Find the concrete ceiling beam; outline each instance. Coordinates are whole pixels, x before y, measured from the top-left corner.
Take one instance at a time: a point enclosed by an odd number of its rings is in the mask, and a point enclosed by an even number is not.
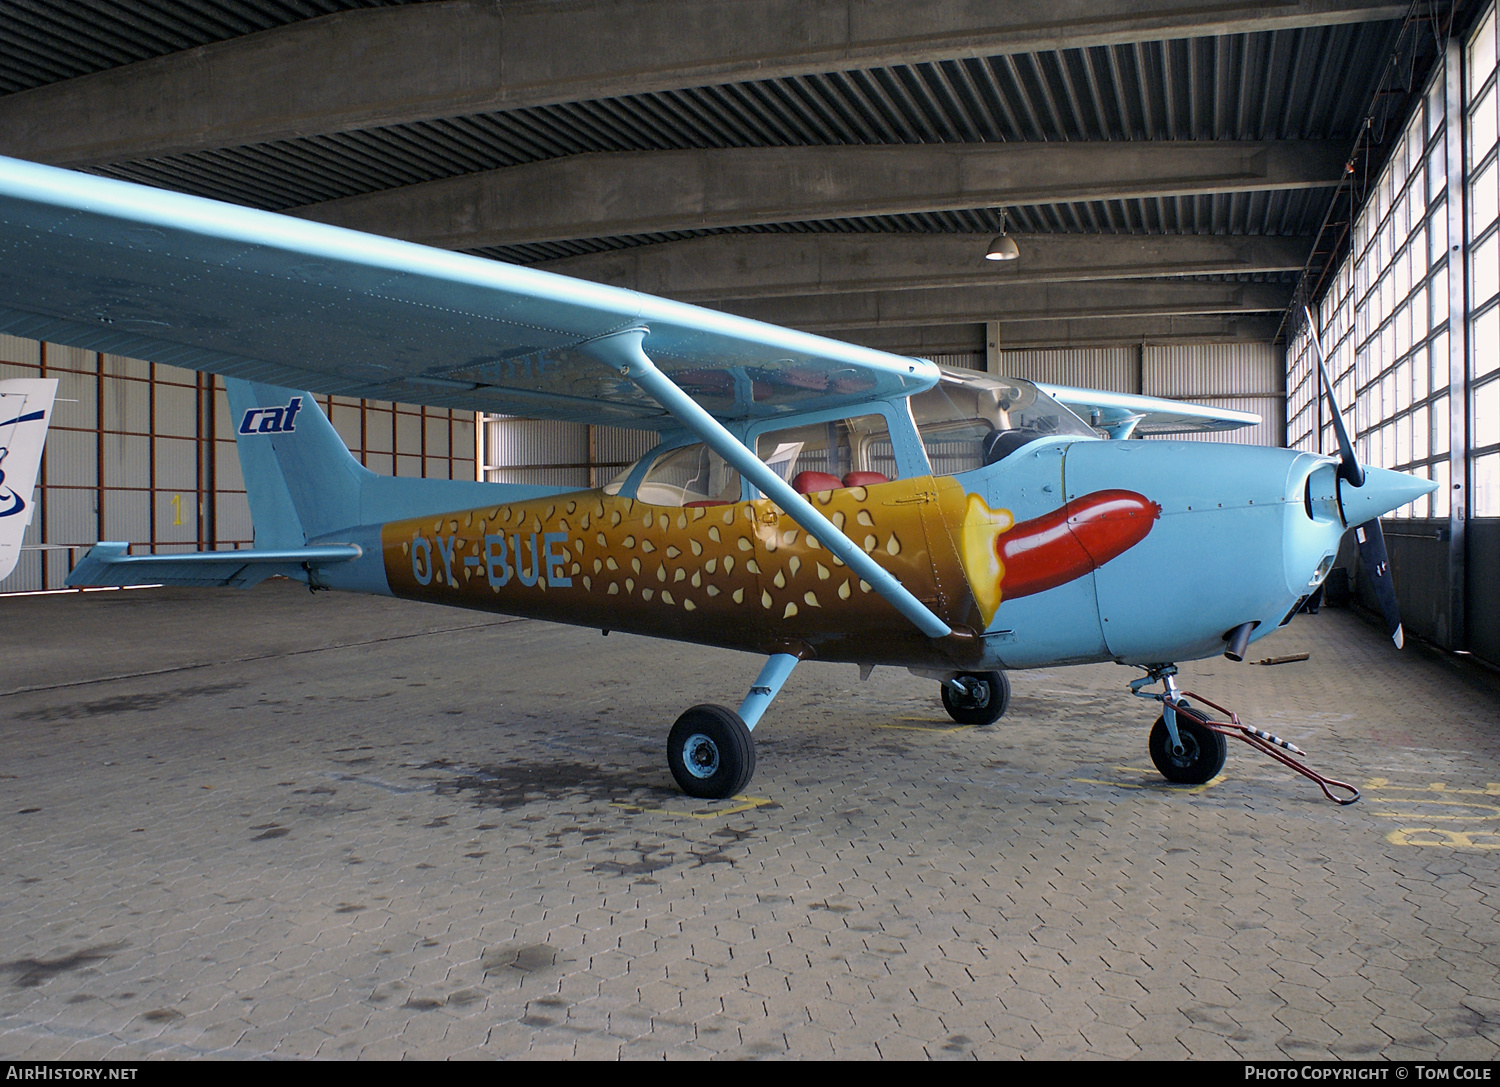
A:
[[[1022,256],[1005,262],[983,260],[990,238],[989,234],[795,233],[722,234],[570,257],[534,265],[540,269],[688,302],[1014,284],[1299,271],[1311,249],[1311,238],[1209,235],[1015,235]]]
[[[1005,350],[1184,344],[1273,343],[1280,324],[1277,316],[1251,315],[1199,315],[1132,318],[1087,318],[1047,321],[1002,321],[1000,327],[1001,369]],[[922,356],[983,352],[985,348],[985,327],[967,324],[954,326],[869,329],[833,334],[836,338],[895,353]]]
[[[1292,287],[1284,284],[1166,280],[990,286],[936,291],[907,291],[739,301],[718,307],[738,315],[806,331],[823,333],[888,326],[950,325],[992,320],[1058,321],[1076,319],[1237,313],[1281,313],[1290,304]]]
[[[910,214],[989,207],[1322,187],[1336,183],[1343,171],[1348,146],[1337,142],[1152,141],[711,149],[586,154],[470,174],[291,209],[288,214],[444,248],[459,249],[862,216]]]
[[[338,13],[0,97],[0,153],[60,165],[93,165],[567,102],[843,70],[1060,49],[1401,18],[1407,6],[1385,0],[1293,0],[1272,4],[1230,0],[1029,0],[999,5],[948,0],[923,6],[919,19],[905,0],[740,0],[728,4],[687,0],[581,0],[571,3],[446,0]]]

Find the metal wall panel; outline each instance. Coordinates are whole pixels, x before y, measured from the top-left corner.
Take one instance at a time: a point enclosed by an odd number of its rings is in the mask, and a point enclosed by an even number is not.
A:
[[[30,368],[38,367],[40,360],[40,345],[38,341],[28,340],[0,333],[0,360]],[[32,376],[30,373],[7,376]]]
[[[157,382],[154,390],[155,434],[194,439],[198,431],[198,397],[196,388]]]
[[[420,457],[423,451],[422,441],[423,437],[423,422],[421,416],[405,411],[396,411],[394,415],[395,423],[395,452],[405,455],[412,455]],[[406,475],[411,474],[404,471],[399,474]],[[420,474],[420,463],[416,474]]]
[[[331,421],[335,429],[347,446],[354,450],[361,448],[361,413],[357,404],[350,405],[336,398],[331,406]]]
[[[444,412],[442,416],[429,417],[423,421],[424,433],[424,448],[427,457],[449,457],[451,447],[451,432],[453,424]]]
[[[452,441],[452,455],[455,461],[453,478],[472,480],[478,478],[476,472],[476,439],[477,419],[473,412],[455,412]]]
[[[135,549],[139,554],[148,551],[148,547],[140,545],[151,538],[151,507],[148,492],[139,491],[107,489],[104,493],[104,527],[101,539],[116,541],[127,541],[137,545]]]
[[[1282,350],[1273,344],[1247,344],[1148,346],[1144,349],[1143,374],[1145,395],[1162,396],[1208,395],[1220,396],[1242,396],[1248,394],[1281,394],[1284,386],[1284,359]]]
[[[22,551],[12,572],[0,585],[0,592],[18,592],[35,591],[42,588],[42,565],[45,560],[42,554],[36,551]]]
[[[504,466],[510,468],[560,464],[580,464],[588,461],[588,428],[582,424],[532,420],[504,417],[492,417],[486,424],[486,467]]]
[[[1102,347],[1098,348],[1078,348],[1001,350],[999,366],[1001,374],[1030,380],[1083,388],[1132,393],[1139,392],[1139,347]]]
[[[105,376],[149,381],[151,376],[149,362],[116,355],[104,354],[102,360]]]
[[[487,470],[487,481],[491,482],[559,487],[582,489],[589,487],[587,468],[561,469],[522,469],[492,468]]]
[[[57,401],[54,406],[49,433],[59,427],[77,428],[92,431],[97,429],[97,378],[95,373],[56,369],[51,363],[52,349],[49,344],[49,363],[45,376],[58,378]],[[33,370],[30,375],[35,377],[39,371]]]
[[[215,469],[217,490],[221,494],[246,491],[235,442],[216,441],[216,458]]]
[[[158,490],[177,492],[198,490],[198,443],[191,439],[158,437],[154,443],[155,469],[155,485]]]
[[[1279,447],[1285,444],[1284,352],[1271,344],[1219,344],[1145,347],[1142,360],[1144,394],[1257,413],[1264,420],[1256,427],[1214,435],[1190,436],[1194,439]]]
[[[104,389],[104,430],[111,432],[123,432],[135,434],[145,434],[150,432],[150,404],[151,390],[149,382],[133,380],[112,380],[106,375]]]
[[[595,426],[594,431],[594,450],[596,463],[607,464],[631,464],[657,444],[658,435],[653,431],[607,426]],[[601,472],[601,476],[612,476],[617,469],[611,469],[607,472]]]
[[[389,405],[369,403],[365,406],[364,417],[365,449],[371,453],[389,454],[395,452],[394,439],[394,417]],[[387,467],[384,471],[389,474],[391,468]],[[388,457],[383,463],[389,465]]]
[[[1262,422],[1255,426],[1231,431],[1163,436],[1159,438],[1149,437],[1145,440],[1177,440],[1200,441],[1275,447],[1281,447],[1280,435],[1283,429],[1274,413],[1275,404],[1264,399],[1224,397],[1220,398],[1195,398],[1190,402],[1201,405],[1255,413],[1262,416]],[[1268,413],[1268,406],[1272,408],[1272,412]]]
[[[47,484],[51,487],[94,487],[98,484],[97,473],[98,462],[97,433],[59,428],[50,426],[45,442],[44,460]]]
[[[94,373],[98,372],[98,355],[94,352],[79,348],[47,343],[47,364],[49,371],[55,368]]]
[[[145,488],[149,486],[151,462],[151,439],[146,434],[122,434],[105,432],[104,437],[104,481],[106,486]]]
[[[221,493],[217,496],[216,509],[216,536],[220,547],[228,547],[237,543],[241,546],[249,546],[253,540],[253,526],[247,498],[244,493]]]
[[[45,357],[47,375],[59,378],[58,400],[53,412],[35,504],[38,514],[25,544],[77,545],[71,558],[99,539],[99,464],[105,464],[105,538],[129,540],[137,554],[154,548],[171,552],[216,547],[249,546],[253,533],[234,437],[235,426],[220,379],[213,379],[212,423],[199,415],[205,378],[194,371],[68,348],[0,335],[0,375],[38,376]],[[331,415],[354,454],[377,472],[392,473],[392,432],[400,419],[400,468],[404,475],[474,479],[474,414],[372,402],[365,411],[358,400],[339,399]],[[15,574],[0,583],[0,591],[60,587],[71,565],[68,550],[26,550]],[[206,502],[198,474],[211,464],[216,491]],[[200,540],[200,502],[214,520]],[[361,448],[361,434],[371,436],[375,453]],[[213,446],[205,447],[198,436],[213,430]],[[100,433],[100,401],[105,433]]]
[[[222,380],[216,377],[214,381],[212,430],[215,438],[233,441],[238,421],[232,418],[227,396],[222,384]],[[197,394],[201,402],[202,396],[201,391]],[[205,434],[208,428],[205,423]]]
[[[65,545],[77,545],[95,542],[98,538],[97,492],[91,489],[49,488],[46,498],[47,538],[44,542]]]

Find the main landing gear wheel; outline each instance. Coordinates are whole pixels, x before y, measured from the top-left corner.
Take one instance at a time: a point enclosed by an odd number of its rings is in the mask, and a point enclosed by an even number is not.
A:
[[[942,702],[951,719],[961,724],[982,726],[994,723],[1006,712],[1011,694],[1010,684],[1005,672],[992,672],[960,674],[954,678],[968,687],[968,695],[959,695],[945,683],[940,685]]]
[[[1179,710],[1176,714],[1176,724],[1184,751],[1180,756],[1172,753],[1170,738],[1164,717],[1159,717],[1152,728],[1149,738],[1149,750],[1153,762],[1162,775],[1172,782],[1184,784],[1203,784],[1213,779],[1223,768],[1227,754],[1227,743],[1224,735],[1208,727],[1188,714]]]
[[[750,730],[736,712],[721,706],[704,704],[690,708],[679,717],[670,732],[668,740],[668,761],[673,776],[681,789],[689,796],[706,799],[724,799],[742,792],[751,780],[756,766],[755,748]]]

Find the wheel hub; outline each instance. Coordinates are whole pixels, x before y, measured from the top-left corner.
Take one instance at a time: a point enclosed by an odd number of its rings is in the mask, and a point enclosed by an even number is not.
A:
[[[1192,767],[1197,761],[1199,757],[1199,746],[1195,738],[1190,733],[1180,730],[1179,735],[1181,742],[1181,754],[1177,753],[1169,749],[1168,754],[1174,764],[1179,767],[1184,768]]]
[[[961,685],[963,693],[959,701],[964,709],[984,709],[990,701],[990,691],[989,684],[977,678],[969,678],[956,681]]]
[[[699,779],[710,779],[717,772],[720,762],[720,756],[717,744],[709,737],[701,733],[695,733],[687,739],[684,745],[684,765],[690,774]]]

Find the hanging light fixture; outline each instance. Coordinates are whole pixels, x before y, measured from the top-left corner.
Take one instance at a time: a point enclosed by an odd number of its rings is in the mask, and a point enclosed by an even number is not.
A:
[[[998,261],[1005,261],[1017,259],[1020,254],[1017,244],[1011,237],[1007,236],[1005,228],[1005,213],[1002,208],[1001,215],[1001,227],[999,235],[993,238],[985,255],[987,260]]]

